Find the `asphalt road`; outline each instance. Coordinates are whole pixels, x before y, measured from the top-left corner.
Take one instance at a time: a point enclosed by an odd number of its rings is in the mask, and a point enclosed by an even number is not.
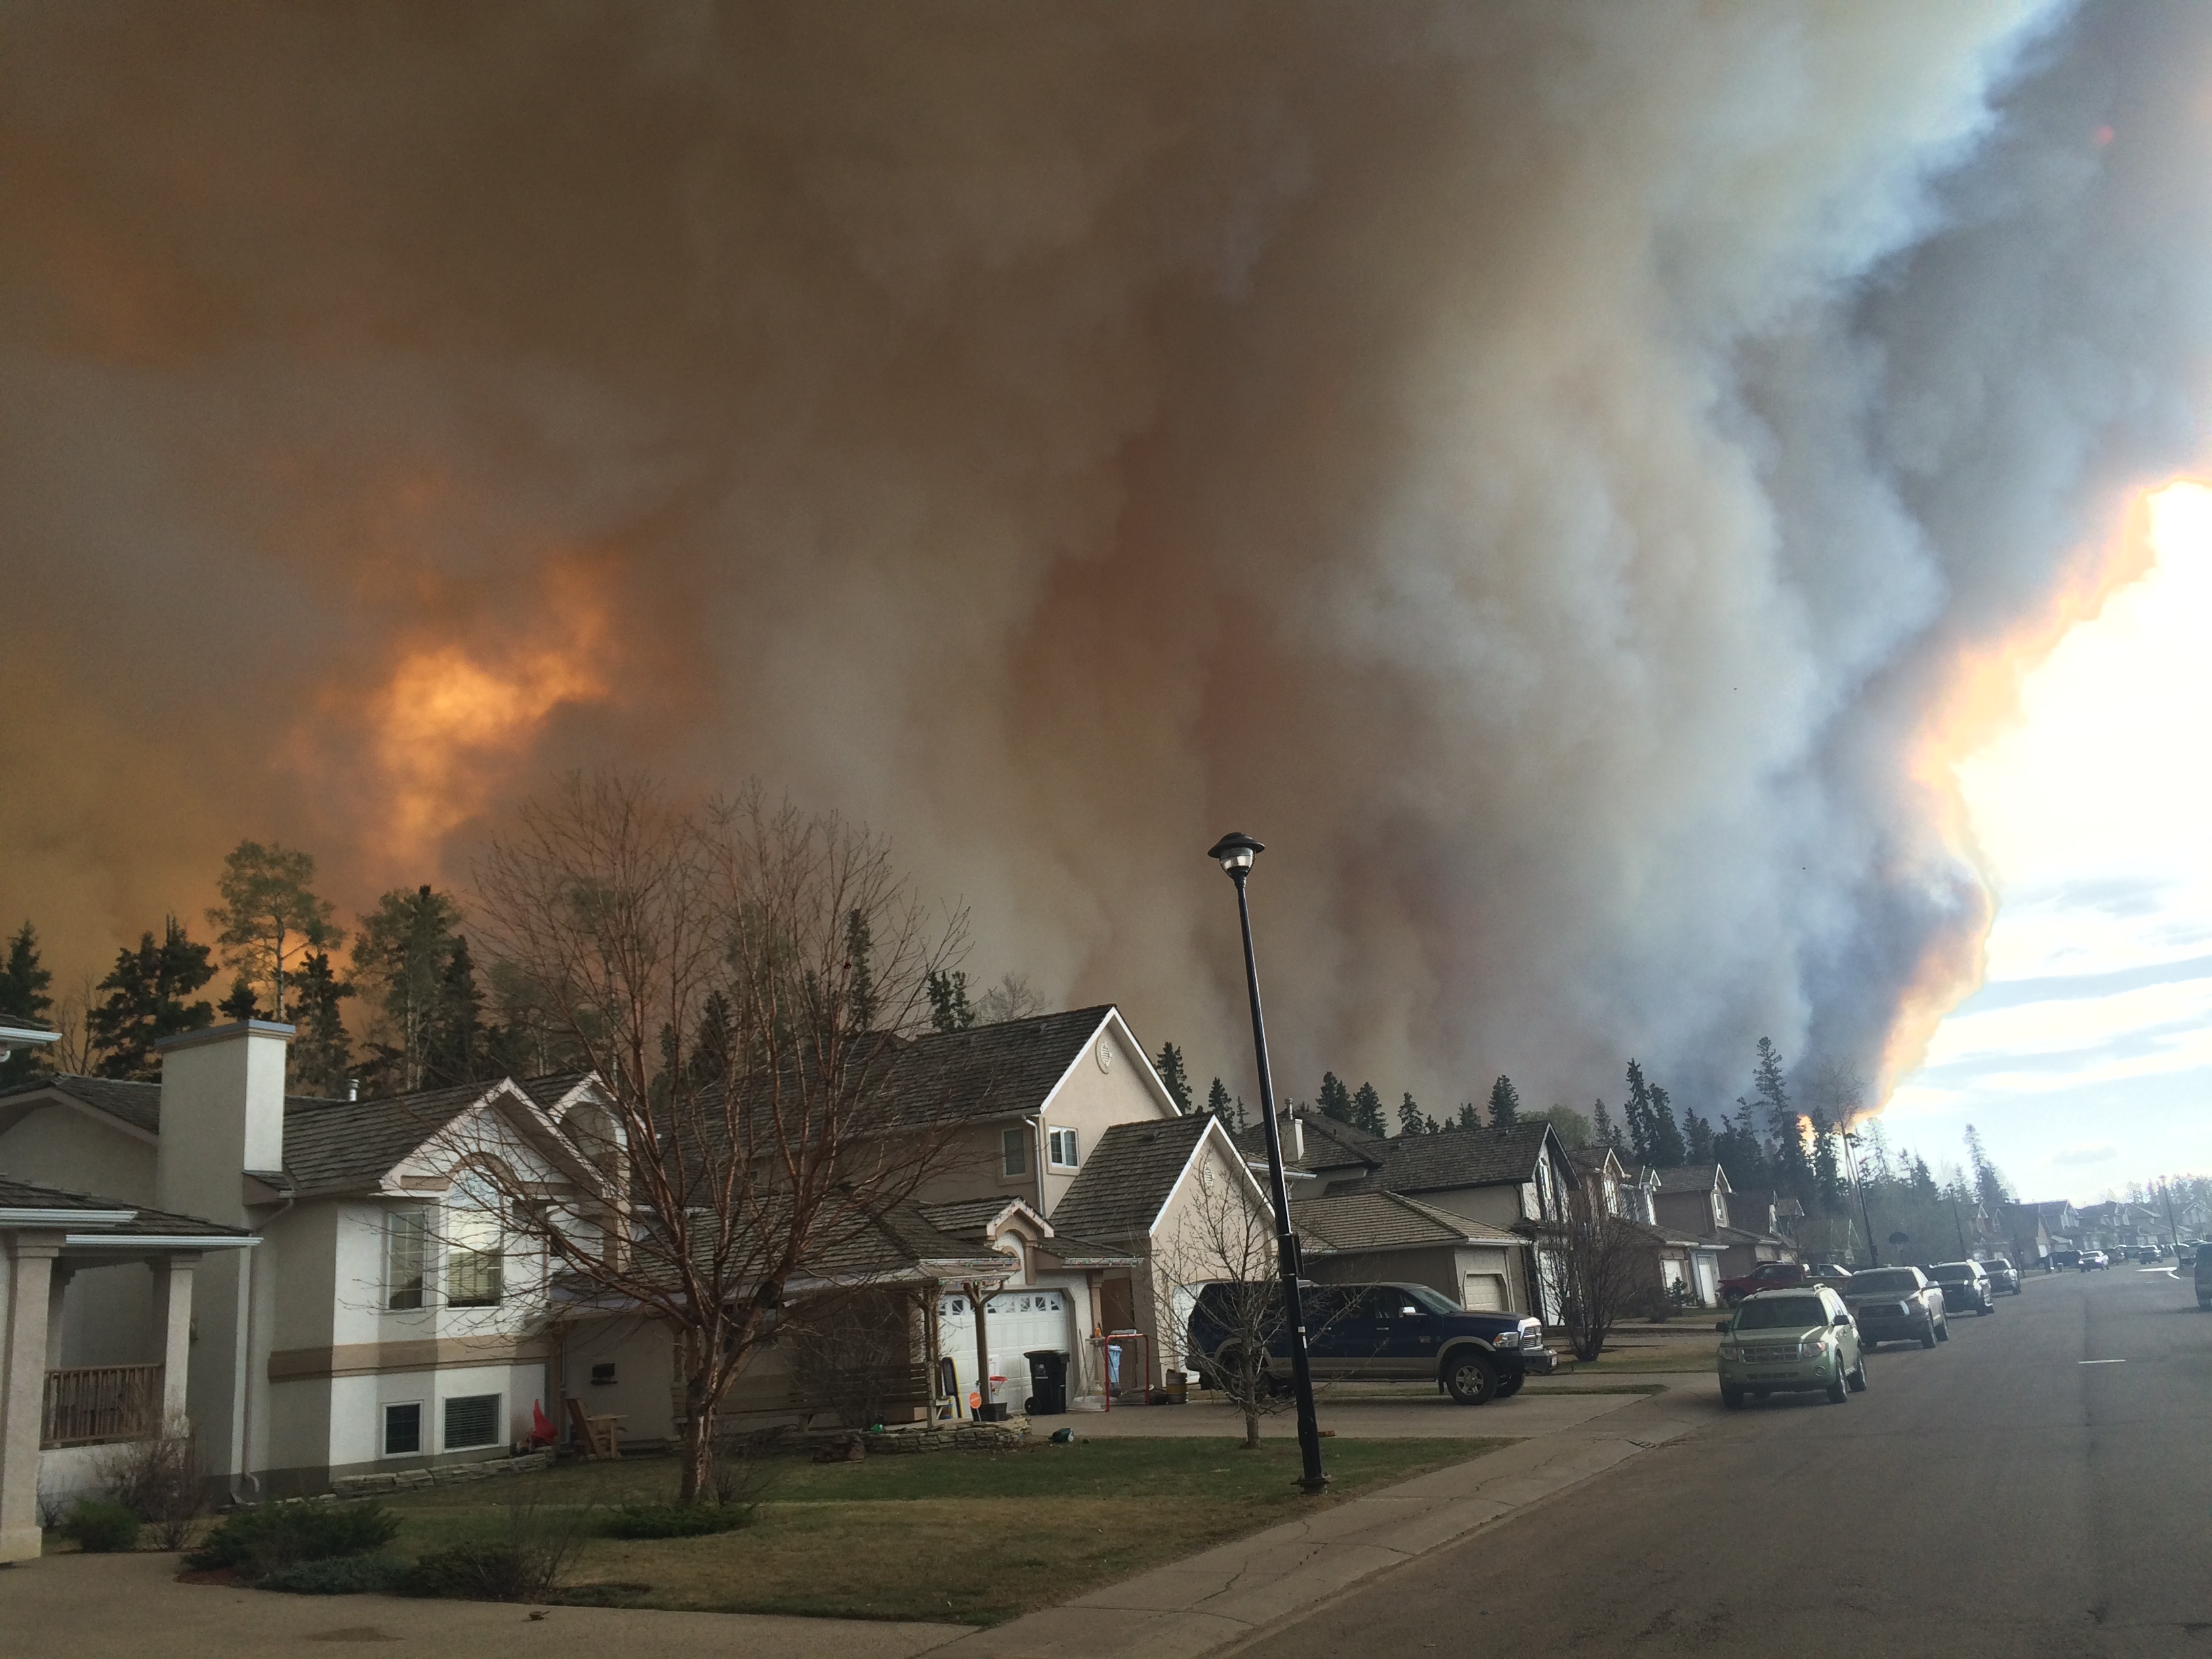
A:
[[[2188,1279],[2130,1267],[2034,1280],[1991,1316],[1954,1319],[1952,1340],[1932,1350],[1886,1346],[1870,1359],[1869,1391],[1837,1407],[1819,1396],[1781,1397],[1728,1413],[1711,1392],[1710,1425],[1456,1546],[1381,1577],[1249,1648],[1277,1659],[1324,1656],[1501,1656],[1538,1650],[1581,1655],[2006,1656],[2010,1659],[2212,1654],[2212,1315],[2198,1312]]]

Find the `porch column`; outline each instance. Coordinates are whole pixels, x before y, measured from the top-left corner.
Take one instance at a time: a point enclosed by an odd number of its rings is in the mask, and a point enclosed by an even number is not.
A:
[[[153,1273],[153,1316],[162,1364],[161,1431],[164,1434],[172,1433],[186,1416],[193,1278],[198,1257],[196,1254],[174,1254],[156,1258],[149,1263]]]
[[[44,1365],[50,1369],[62,1369],[65,1353],[65,1319],[68,1286],[76,1273],[76,1266],[56,1261],[52,1264],[47,1291],[47,1310]]]
[[[37,1559],[42,1543],[37,1507],[49,1321],[49,1295],[54,1266],[63,1243],[60,1234],[15,1232],[0,1237],[6,1248],[7,1304],[4,1331],[0,1331],[0,1563]]]

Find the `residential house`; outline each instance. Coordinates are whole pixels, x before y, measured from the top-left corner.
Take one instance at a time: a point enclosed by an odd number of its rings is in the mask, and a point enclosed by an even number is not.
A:
[[[1589,1203],[1621,1219],[1634,1237],[1643,1270],[1641,1304],[1634,1311],[1662,1318],[1686,1307],[1708,1308],[1718,1306],[1719,1262],[1723,1246],[1683,1230],[1658,1224],[1656,1214],[1656,1175],[1646,1166],[1626,1167],[1612,1147],[1597,1145],[1569,1152]]]
[[[1796,1246],[1778,1231],[1779,1218],[1769,1195],[1765,1202],[1757,1202],[1747,1194],[1747,1213],[1739,1225],[1726,1170],[1716,1163],[1662,1168],[1655,1171],[1654,1207],[1657,1223],[1720,1246],[1719,1273],[1725,1278],[1742,1277],[1766,1261],[1796,1261],[1801,1258]]]
[[[1306,1276],[1321,1283],[1418,1283],[1430,1286],[1475,1311],[1508,1311],[1515,1308],[1514,1287],[1528,1282],[1525,1263],[1531,1240],[1482,1222],[1465,1219],[1401,1194],[1372,1191],[1293,1197],[1291,1212]]]

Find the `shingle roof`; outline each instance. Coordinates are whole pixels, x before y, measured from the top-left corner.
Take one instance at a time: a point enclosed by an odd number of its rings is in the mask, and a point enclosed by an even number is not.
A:
[[[121,1237],[203,1237],[210,1238],[239,1237],[241,1230],[203,1218],[0,1176],[0,1209],[76,1210],[88,1212],[134,1212],[133,1219],[122,1224],[101,1224],[95,1228],[100,1233]]]
[[[1387,1143],[1386,1139],[1350,1124],[1310,1114],[1299,1119],[1304,1147],[1304,1157],[1285,1158],[1286,1167],[1310,1170],[1357,1166],[1377,1168],[1382,1161],[1375,1149]],[[1240,1151],[1251,1158],[1266,1158],[1266,1133],[1264,1123],[1255,1123],[1236,1133],[1234,1139]]]
[[[1369,1191],[1412,1193],[1486,1185],[1517,1184],[1532,1180],[1550,1125],[1539,1121],[1499,1129],[1453,1130],[1431,1134],[1401,1137],[1375,1143],[1382,1166],[1362,1179],[1331,1182],[1329,1194]]]
[[[1363,1192],[1291,1202],[1292,1220],[1299,1233],[1323,1255],[1452,1244],[1476,1238],[1488,1243],[1525,1244],[1522,1238],[1481,1223],[1451,1217],[1400,1194],[1385,1192]]]
[[[1203,1114],[1177,1119],[1113,1125],[1102,1135],[1050,1218],[1054,1227],[1087,1239],[1117,1242],[1147,1233],[1213,1120]]]
[[[809,1257],[805,1270],[811,1275],[838,1279],[885,1279],[966,1269],[981,1275],[1018,1271],[1018,1262],[971,1239],[956,1237],[932,1224],[918,1205],[905,1202],[879,1212],[849,1216]]]
[[[949,1235],[967,1239],[981,1239],[989,1224],[1009,1209],[1023,1203],[1019,1198],[1003,1196],[920,1204],[920,1213],[927,1223]]]
[[[78,1074],[59,1073],[35,1079],[0,1091],[0,1103],[51,1089],[149,1133],[159,1133],[161,1085],[154,1082],[109,1079]],[[287,1096],[287,1108],[327,1103],[313,1097]]]
[[[1720,1248],[1716,1241],[1702,1239],[1694,1235],[1668,1228],[1633,1220],[1625,1220],[1624,1224],[1637,1233],[1656,1243],[1679,1248],[1697,1247],[1712,1249]]]
[[[908,1125],[945,1124],[1034,1111],[1067,1072],[1113,1011],[1109,1004],[952,1031],[894,1040],[898,1047],[885,1080],[896,1119]]]
[[[1655,1171],[1659,1182],[1657,1191],[1662,1194],[1686,1192],[1711,1192],[1723,1176],[1717,1164],[1700,1164],[1660,1168]]]
[[[374,1188],[384,1176],[496,1086],[495,1082],[476,1082],[409,1095],[362,1101],[287,1101],[284,1130],[285,1165],[301,1198]]]

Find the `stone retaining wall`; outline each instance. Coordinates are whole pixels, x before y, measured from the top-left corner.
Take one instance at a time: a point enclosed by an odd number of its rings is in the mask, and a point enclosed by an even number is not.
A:
[[[554,1464],[554,1454],[550,1449],[522,1455],[416,1469],[339,1478],[331,1482],[334,1494],[343,1498],[429,1488],[546,1470]]]

